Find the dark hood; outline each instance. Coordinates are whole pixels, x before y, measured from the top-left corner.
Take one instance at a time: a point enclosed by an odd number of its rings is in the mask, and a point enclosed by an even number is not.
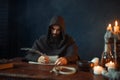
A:
[[[50,37],[51,33],[51,29],[52,25],[59,25],[61,29],[61,33],[62,39],[64,39],[65,31],[65,23],[63,17],[59,16],[56,16],[52,17],[52,19],[50,21],[48,28],[48,40]]]
[[[47,40],[50,45],[52,41],[53,44],[54,40],[53,42],[51,38],[51,27],[54,25],[59,25],[61,30],[60,37],[58,40],[60,40],[58,42],[60,43],[56,44],[60,46],[60,44],[64,41],[65,35],[65,23],[63,17],[59,16],[56,16],[52,17],[52,19],[50,21],[48,28],[48,33],[47,38],[48,36]]]
[[[49,27],[56,24],[60,26],[62,30],[62,32],[65,32],[65,23],[63,17],[59,16],[56,16],[52,17],[52,18],[49,24]]]

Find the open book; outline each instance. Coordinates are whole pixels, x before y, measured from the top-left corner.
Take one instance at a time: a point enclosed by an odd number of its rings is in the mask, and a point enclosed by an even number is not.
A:
[[[55,65],[55,61],[59,58],[58,57],[57,55],[53,56],[48,56],[50,60],[50,62],[48,63],[42,63],[30,61],[28,63],[32,64],[36,64],[47,65]]]
[[[30,61],[28,63],[32,64],[36,64],[45,65],[56,65],[53,63],[42,63]]]

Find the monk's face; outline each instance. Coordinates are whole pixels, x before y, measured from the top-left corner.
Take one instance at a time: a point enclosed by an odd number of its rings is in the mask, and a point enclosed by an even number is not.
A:
[[[58,37],[60,34],[60,26],[58,25],[53,25],[51,29],[51,33],[53,37]]]

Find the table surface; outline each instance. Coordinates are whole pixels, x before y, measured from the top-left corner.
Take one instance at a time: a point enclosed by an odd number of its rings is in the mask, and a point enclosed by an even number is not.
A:
[[[42,80],[40,79],[45,80],[107,80],[106,78],[101,75],[94,75],[92,72],[79,70],[74,74],[69,75],[65,75],[61,74],[57,75],[53,73],[50,73],[50,70],[52,70],[54,66],[55,65],[46,65],[34,64],[30,64],[26,62],[13,60],[14,67],[13,68],[5,69],[0,70],[0,78],[4,80],[4,78],[8,78],[6,79],[10,78],[10,79],[14,78],[14,80],[16,79],[17,80],[17,79],[20,80],[40,80],[38,79]],[[73,64],[69,65],[66,65],[66,66],[78,68],[77,65]]]

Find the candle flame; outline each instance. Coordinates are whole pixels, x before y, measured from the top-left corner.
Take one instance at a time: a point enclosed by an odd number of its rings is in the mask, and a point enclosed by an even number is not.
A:
[[[116,19],[115,24],[115,26],[118,26],[118,23]]]
[[[110,61],[110,64],[114,62]]]
[[[108,27],[111,27],[111,24],[109,24]]]
[[[107,30],[108,30],[112,31],[112,27],[111,24],[108,24]]]
[[[119,22],[115,21],[114,32],[116,33],[120,32],[119,28],[118,23]]]

